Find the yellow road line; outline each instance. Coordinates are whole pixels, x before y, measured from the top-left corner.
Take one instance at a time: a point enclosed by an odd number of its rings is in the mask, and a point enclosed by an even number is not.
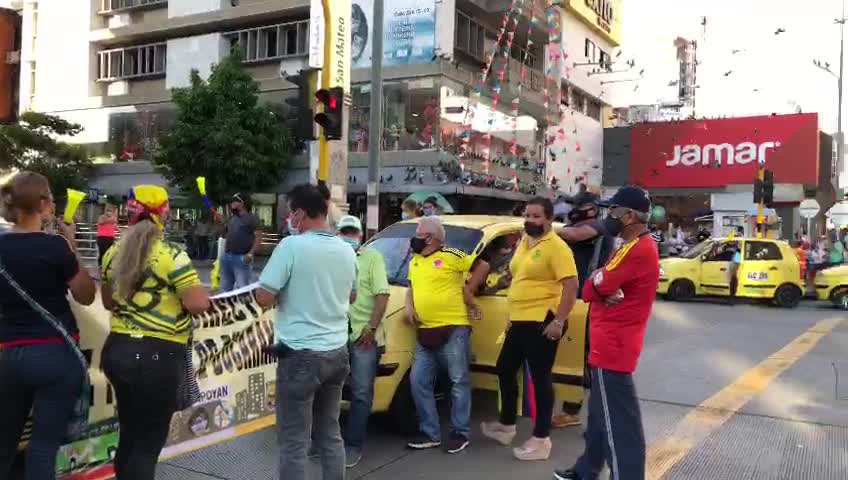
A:
[[[680,421],[668,435],[652,445],[647,453],[646,478],[650,480],[660,480],[696,446],[714,431],[723,425],[742,407],[756,395],[762,392],[782,373],[811,351],[823,337],[827,335],[842,322],[845,318],[834,318],[820,321],[784,347],[747,371],[735,381],[696,407]]]

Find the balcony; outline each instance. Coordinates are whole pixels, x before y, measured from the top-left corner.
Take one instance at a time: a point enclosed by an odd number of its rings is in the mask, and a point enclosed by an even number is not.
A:
[[[166,42],[152,44],[107,50],[98,52],[98,67],[97,82],[108,82],[163,77],[166,71]]]
[[[126,12],[133,10],[161,8],[166,7],[168,3],[168,0],[101,0],[101,8],[99,12],[100,15],[109,15]]]
[[[224,33],[223,37],[229,41],[231,48],[239,48],[244,63],[259,63],[282,60],[287,58],[307,56],[308,52],[308,39],[309,19]]]

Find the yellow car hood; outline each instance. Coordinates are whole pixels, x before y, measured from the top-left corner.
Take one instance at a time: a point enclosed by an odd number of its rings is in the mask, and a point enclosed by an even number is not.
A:
[[[660,261],[660,266],[663,277],[687,277],[696,273],[700,263],[699,259],[671,258],[667,258]]]
[[[816,276],[817,280],[828,281],[832,280],[841,279],[843,282],[848,283],[848,265],[840,265],[842,266],[832,267],[818,272]]]

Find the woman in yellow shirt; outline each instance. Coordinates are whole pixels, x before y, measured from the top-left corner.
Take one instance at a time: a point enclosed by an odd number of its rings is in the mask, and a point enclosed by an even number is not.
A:
[[[161,186],[135,186],[131,191],[128,205],[131,226],[122,236],[121,240],[107,251],[103,258],[101,295],[104,307],[112,312],[111,330],[103,349],[101,365],[117,396],[120,437],[114,464],[117,480],[154,480],[156,463],[168,436],[171,417],[177,409],[178,389],[185,380],[185,352],[191,328],[190,314],[202,313],[210,306],[208,291],[202,285],[187,253],[177,245],[165,241],[162,234],[169,210],[167,193]]]
[[[504,343],[497,362],[497,366],[502,404],[499,421],[482,423],[482,434],[505,445],[510,445],[515,437],[518,402],[517,372],[527,361],[535,390],[536,410],[536,423],[532,437],[512,452],[518,460],[545,460],[549,458],[552,446],[550,438],[551,420],[554,400],[551,374],[560,340],[567,328],[568,316],[575,302],[578,287],[577,272],[571,248],[552,230],[553,206],[550,200],[539,197],[530,201],[525,210],[525,232],[510,263],[511,283],[508,295],[509,311],[509,324]]]

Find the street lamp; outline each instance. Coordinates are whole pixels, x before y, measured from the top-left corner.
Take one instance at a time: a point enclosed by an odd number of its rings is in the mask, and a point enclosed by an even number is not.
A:
[[[828,63],[817,60],[813,61],[814,65],[820,69],[830,74],[837,79],[838,87],[838,104],[837,147],[837,182],[843,168],[844,162],[844,136],[842,128],[843,85],[844,61],[844,33],[845,25],[848,20],[845,15],[845,1],[843,0],[842,5],[842,13],[841,18],[835,19],[835,24],[840,24],[840,49],[839,70],[838,74],[832,71]],[[845,188],[848,192],[848,187]]]

